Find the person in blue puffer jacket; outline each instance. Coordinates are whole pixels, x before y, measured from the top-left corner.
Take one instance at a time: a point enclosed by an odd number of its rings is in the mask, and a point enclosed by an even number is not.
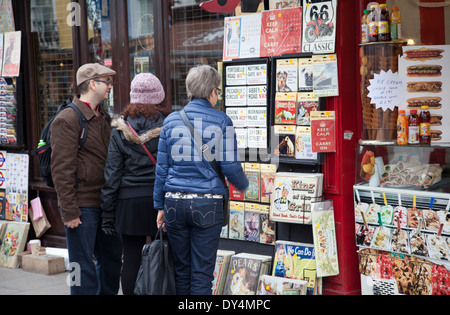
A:
[[[217,250],[218,249],[223,218],[223,198],[226,193],[225,187],[209,161],[204,156],[182,119],[179,112],[173,112],[165,119],[159,140],[154,191],[154,208],[158,210],[157,225],[165,228],[171,246],[175,270],[176,293],[180,295],[210,295]],[[187,95],[191,101],[184,107],[185,112],[196,132],[202,136],[203,142],[209,146],[224,176],[239,190],[245,190],[249,184],[238,158],[236,137],[231,119],[224,113],[213,108],[218,99],[221,77],[217,70],[207,65],[201,65],[190,69],[186,79]]]

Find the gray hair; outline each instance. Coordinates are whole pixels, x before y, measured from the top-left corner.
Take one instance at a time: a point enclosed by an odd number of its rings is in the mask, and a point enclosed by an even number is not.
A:
[[[221,77],[218,71],[212,67],[208,65],[201,65],[193,67],[189,71],[186,80],[186,85],[187,95],[189,100],[203,98],[208,100],[213,90],[219,86],[221,82]]]

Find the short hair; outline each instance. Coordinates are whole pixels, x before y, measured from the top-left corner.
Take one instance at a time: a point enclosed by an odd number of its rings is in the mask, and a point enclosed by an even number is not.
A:
[[[221,77],[218,71],[212,67],[208,65],[201,65],[193,67],[189,71],[186,80],[186,85],[187,95],[190,100],[195,99],[208,99],[210,96],[213,90],[219,86],[221,82]]]
[[[87,94],[85,93],[89,92],[89,85],[91,80],[88,80],[84,82],[79,85],[78,84],[78,89],[80,94]]]

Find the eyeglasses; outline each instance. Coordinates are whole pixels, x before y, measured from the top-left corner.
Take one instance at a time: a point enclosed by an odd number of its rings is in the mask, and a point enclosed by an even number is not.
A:
[[[218,96],[222,94],[222,90],[220,88],[216,88],[216,93]]]
[[[113,82],[109,80],[94,80],[92,81],[99,82],[106,84],[108,86],[112,86],[113,84]]]

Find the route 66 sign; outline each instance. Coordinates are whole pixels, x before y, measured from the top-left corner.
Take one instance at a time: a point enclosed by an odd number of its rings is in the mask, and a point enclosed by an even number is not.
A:
[[[334,53],[335,49],[337,0],[303,0],[303,29],[302,52],[310,52],[318,54],[329,53]]]

